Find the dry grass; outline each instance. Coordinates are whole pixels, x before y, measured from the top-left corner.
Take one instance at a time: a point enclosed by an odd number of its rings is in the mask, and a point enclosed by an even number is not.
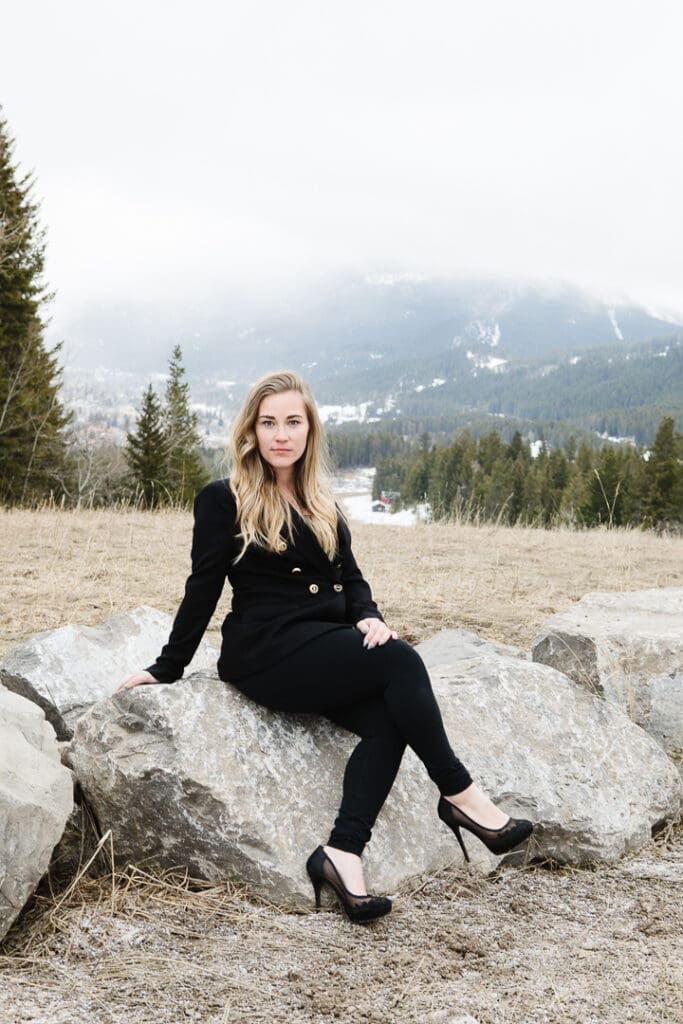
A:
[[[131,868],[78,882],[59,906],[48,896],[40,897],[12,932],[0,961],[0,1013],[7,1024],[67,1024],[90,1020],[103,1024],[177,1024],[178,1020],[215,1024],[248,1021],[257,1024],[319,1024],[357,1021],[449,1024],[467,1011],[481,1024],[621,1024],[625,1022],[679,1021],[683,1012],[680,935],[683,912],[683,843],[653,847],[644,858],[593,871],[550,871],[532,867],[502,870],[488,878],[470,876],[457,869],[446,870],[397,896],[391,916],[364,929],[349,924],[337,913],[287,913],[229,885],[209,885],[171,874],[156,876]]]
[[[683,836],[677,827],[636,857],[593,871],[506,868],[490,878],[470,877],[457,865],[399,895],[391,916],[366,929],[350,926],[338,913],[302,914],[276,908],[231,885],[208,885],[170,874],[158,876],[111,862],[111,850],[96,879],[85,874],[62,892],[43,891],[11,931],[0,956],[0,1021],[4,1024],[152,1024],[252,1022],[323,1024],[330,1022],[453,1022],[467,1012],[481,1024],[608,1024],[683,1020],[680,939],[683,925]],[[458,526],[383,527],[355,526],[355,549],[387,618],[414,642],[448,626],[468,626],[488,637],[527,646],[544,618],[587,592],[683,584],[683,540],[631,532],[574,532]],[[191,517],[179,512],[1,512],[3,619],[0,653],[34,633],[72,621],[93,624],[110,613],[146,603],[174,612],[187,573]],[[230,597],[226,592],[209,634],[213,641]]]
[[[354,548],[386,617],[405,638],[415,643],[446,627],[467,626],[490,638],[528,646],[544,618],[591,591],[683,585],[683,538],[631,531],[572,531],[461,525],[424,525],[408,528],[355,524]],[[80,512],[0,510],[0,587],[6,594],[0,641],[0,654],[39,630],[53,629],[70,621],[92,625],[112,613],[145,603],[174,614],[188,573],[192,518],[189,513],[94,510]],[[218,645],[220,623],[230,604],[227,587],[206,638]]]

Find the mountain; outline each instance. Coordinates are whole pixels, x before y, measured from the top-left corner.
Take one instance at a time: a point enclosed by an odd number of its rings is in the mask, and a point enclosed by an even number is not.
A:
[[[505,357],[531,358],[555,351],[573,351],[617,341],[640,341],[672,334],[672,323],[635,305],[610,305],[572,287],[518,286],[492,281],[377,274],[364,276],[338,275],[308,289],[291,290],[287,295],[248,297],[235,292],[197,302],[171,295],[162,303],[149,304],[138,298],[125,303],[85,308],[64,326],[69,363],[83,369],[99,366],[148,372],[163,371],[172,345],[181,343],[189,372],[244,380],[284,364],[305,369],[313,379],[374,366],[379,359],[399,360],[412,357],[417,351],[426,356],[455,347],[482,345],[505,351]]]
[[[181,343],[195,401],[203,405],[212,424],[229,421],[249,384],[262,373],[285,366],[299,370],[310,381],[323,412],[333,422],[354,420],[405,433],[428,431],[448,434],[465,422],[480,430],[488,417],[528,424],[565,422],[568,429],[632,436],[648,444],[659,420],[667,412],[683,420],[683,327],[636,305],[607,303],[569,286],[544,287],[477,280],[426,278],[415,275],[350,275],[331,278],[316,287],[258,299],[235,294],[187,305],[172,297],[162,307],[137,305],[84,311],[65,333],[71,380],[80,368],[105,367],[113,382],[117,370],[133,371],[127,398],[145,377],[165,370],[172,344]]]

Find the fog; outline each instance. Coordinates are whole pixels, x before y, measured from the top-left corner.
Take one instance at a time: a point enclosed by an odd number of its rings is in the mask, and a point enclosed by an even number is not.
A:
[[[681,85],[680,62],[683,10],[678,3],[492,1],[477,5],[448,2],[235,2],[55,3],[29,1],[5,11],[0,95],[22,169],[33,170],[48,240],[47,280],[56,291],[53,331],[87,304],[135,298],[163,302],[194,301],[235,288],[251,294],[311,282],[333,271],[493,274],[569,280],[605,295],[633,297],[661,309],[683,312]]]

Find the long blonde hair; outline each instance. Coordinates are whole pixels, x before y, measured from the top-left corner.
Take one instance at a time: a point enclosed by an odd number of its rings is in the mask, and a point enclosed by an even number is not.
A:
[[[334,557],[338,546],[337,527],[337,512],[331,486],[326,439],[310,388],[296,372],[284,370],[263,376],[251,389],[232,426],[230,442],[231,469],[230,483],[235,496],[243,546],[236,562],[243,556],[249,544],[254,543],[274,552],[283,551],[282,531],[286,524],[290,543],[293,539],[291,506],[278,487],[273,469],[262,457],[259,451],[255,427],[261,403],[266,396],[288,391],[298,392],[303,400],[309,427],[304,453],[294,467],[295,494],[299,506],[311,514],[305,518],[321,547],[331,561]]]

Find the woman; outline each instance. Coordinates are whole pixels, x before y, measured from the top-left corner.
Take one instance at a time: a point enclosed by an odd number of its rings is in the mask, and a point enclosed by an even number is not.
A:
[[[460,828],[473,832],[492,852],[503,853],[522,842],[532,831],[532,823],[508,818],[475,784],[450,747],[424,664],[415,650],[386,625],[353,556],[348,525],[335,504],[326,467],[323,432],[312,395],[299,375],[285,370],[265,377],[255,383],[233,425],[231,441],[232,471],[230,479],[208,484],[195,498],[191,574],[168,641],[154,665],[125,679],[118,689],[177,680],[193,656],[217,604],[227,575],[233,589],[232,608],[223,625],[218,675],[265,707],[292,712],[318,712],[362,737],[347,762],[339,813],[326,846],[317,848],[306,863],[319,907],[321,883],[330,883],[351,921],[364,922],[390,912],[391,900],[367,894],[360,857],[398,770],[406,744],[411,745],[441,792],[437,814],[454,831],[468,860]]]

